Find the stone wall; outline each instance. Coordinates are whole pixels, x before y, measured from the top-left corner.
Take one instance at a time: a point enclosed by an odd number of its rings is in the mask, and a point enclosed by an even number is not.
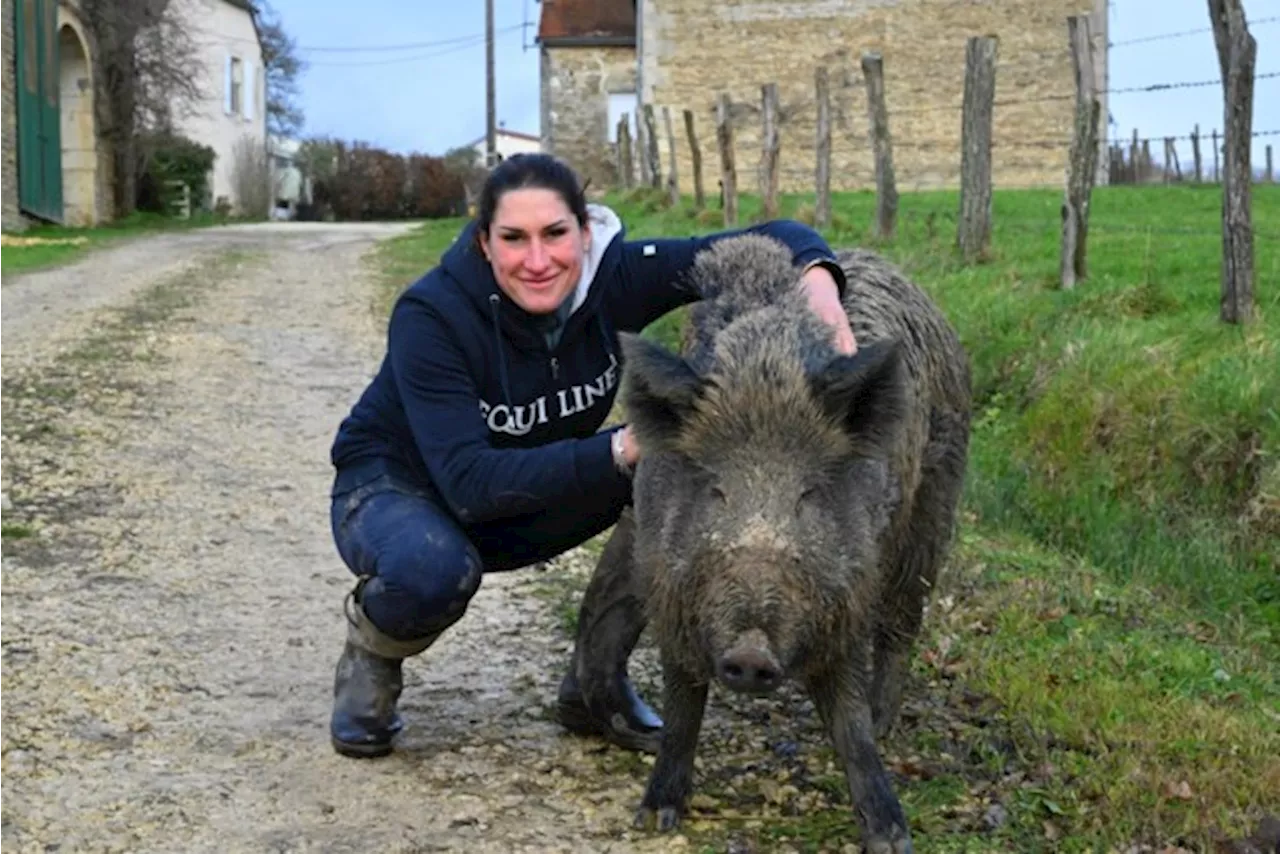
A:
[[[542,66],[541,83],[543,149],[564,159],[597,189],[614,183],[617,176],[615,148],[609,141],[608,95],[636,91],[636,56],[634,47],[612,46],[559,46],[542,48]]]
[[[758,193],[762,83],[776,82],[782,114],[780,180],[783,191],[813,189],[816,125],[815,72],[819,64],[828,67],[832,105],[832,188],[859,189],[875,186],[861,60],[865,50],[882,53],[896,176],[900,190],[958,186],[966,38],[975,35],[995,35],[999,39],[994,124],[993,179],[998,187],[1062,185],[1073,110],[1074,88],[1066,16],[1091,12],[1098,88],[1105,89],[1106,0],[818,0],[739,0],[733,3],[698,0],[641,0],[638,33],[641,97],[656,108],[693,109],[703,156],[704,183],[713,195],[720,169],[715,133],[715,102],[722,91],[731,97],[739,190]],[[683,190],[692,188],[687,144],[680,144],[676,163]],[[1100,130],[1105,136],[1107,108],[1104,97]]]
[[[12,0],[3,0],[3,67],[0,74],[3,86],[1,110],[3,123],[2,146],[3,167],[2,180],[3,207],[0,213],[0,221],[5,232],[16,232],[25,230],[27,222],[20,212],[19,203],[17,155],[18,151],[16,69],[16,45],[14,29],[14,9]]]

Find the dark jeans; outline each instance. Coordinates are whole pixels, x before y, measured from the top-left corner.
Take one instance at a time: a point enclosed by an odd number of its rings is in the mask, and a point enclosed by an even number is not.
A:
[[[460,524],[437,494],[382,461],[364,462],[336,474],[331,501],[331,526],[339,555],[355,576],[373,576],[363,589],[362,602],[367,617],[384,633],[400,641],[424,637],[458,620],[479,588],[483,573],[518,569],[548,559],[576,547],[616,523],[627,502],[587,502],[466,526]]]

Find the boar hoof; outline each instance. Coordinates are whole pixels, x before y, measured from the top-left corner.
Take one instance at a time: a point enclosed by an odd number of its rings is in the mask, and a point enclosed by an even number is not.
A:
[[[657,832],[669,832],[675,830],[681,822],[680,810],[675,807],[662,807],[655,809],[645,806],[637,811],[634,824],[637,829],[645,830],[650,828],[651,824],[656,825]]]
[[[879,836],[869,837],[864,846],[867,854],[915,854],[910,838],[903,831],[895,827],[890,836]]]

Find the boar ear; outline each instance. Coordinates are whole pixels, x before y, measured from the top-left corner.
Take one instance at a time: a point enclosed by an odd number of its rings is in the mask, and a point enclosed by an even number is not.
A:
[[[852,356],[837,356],[811,380],[815,396],[829,414],[839,419],[851,436],[874,447],[883,448],[895,432],[905,412],[907,389],[900,344],[896,341],[877,341],[862,347]]]
[[[634,333],[618,333],[624,360],[622,401],[629,422],[642,446],[661,447],[673,442],[703,387],[703,381],[682,357]]]

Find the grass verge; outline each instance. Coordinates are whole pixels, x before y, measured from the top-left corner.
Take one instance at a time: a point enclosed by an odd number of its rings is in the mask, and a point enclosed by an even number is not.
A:
[[[1141,844],[1209,850],[1226,838],[1242,838],[1280,807],[1280,427],[1280,290],[1280,238],[1280,188],[1261,186],[1255,191],[1257,321],[1243,329],[1217,322],[1220,187],[1098,187],[1091,215],[1089,278],[1071,292],[1056,288],[1060,191],[996,191],[991,255],[980,265],[962,265],[954,249],[956,194],[904,193],[894,240],[872,238],[873,194],[837,194],[831,245],[872,244],[930,290],[956,325],[973,359],[977,410],[963,531],[948,581],[922,639],[906,726],[884,748],[923,851],[1110,851]],[[754,751],[706,753],[699,779],[705,796],[687,834],[711,851],[733,839],[762,849],[839,850],[855,837],[847,797],[823,739],[801,705],[788,708],[800,751],[761,750],[757,716],[739,715]],[[720,212],[666,207],[644,191],[608,197],[635,237],[716,230]],[[455,220],[436,223],[385,246],[383,300],[430,267],[462,224]],[[570,629],[579,588],[551,577],[544,587],[557,625]],[[782,215],[811,219],[812,198],[786,195]],[[649,331],[671,341],[681,319],[677,313]],[[741,205],[744,222],[757,216],[758,201],[748,196]]]
[[[186,221],[152,214],[136,213],[118,221],[99,226],[82,228],[51,225],[34,226],[19,234],[5,234],[0,245],[0,264],[6,274],[46,268],[73,261],[94,249],[101,248],[124,239],[162,232],[178,231],[230,223],[235,219],[207,214],[196,215]]]

